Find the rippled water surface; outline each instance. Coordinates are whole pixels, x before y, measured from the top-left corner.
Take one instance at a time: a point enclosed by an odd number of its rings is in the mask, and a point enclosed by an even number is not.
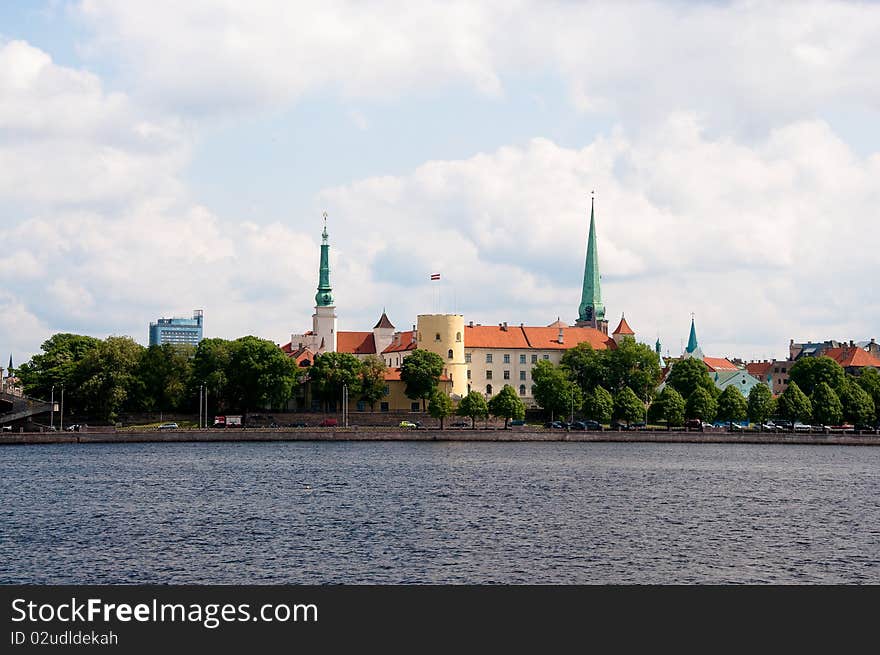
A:
[[[547,443],[320,443],[76,444],[0,447],[0,583],[293,583],[880,583],[880,448],[728,445]]]

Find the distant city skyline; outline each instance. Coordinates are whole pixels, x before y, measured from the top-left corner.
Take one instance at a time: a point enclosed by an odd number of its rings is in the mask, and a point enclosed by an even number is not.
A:
[[[282,344],[311,320],[324,210],[332,240],[333,293],[341,330],[369,329],[384,307],[395,326],[411,324],[421,312],[455,310],[483,324],[575,322],[581,297],[591,191],[595,190],[603,305],[612,326],[624,313],[641,339],[677,356],[686,342],[693,311],[705,354],[753,359],[783,358],[791,338],[799,342],[880,338],[880,300],[876,291],[876,208],[880,199],[880,88],[873,82],[879,66],[880,6],[862,3],[563,3],[407,5],[406,11],[349,2],[306,8],[271,1],[243,4],[84,1],[7,4],[0,8],[0,222],[0,314],[0,351],[24,363],[52,333],[125,334],[144,344],[148,321],[200,307],[212,318],[207,336],[232,338],[250,333]],[[443,285],[443,306],[435,308],[432,285]]]

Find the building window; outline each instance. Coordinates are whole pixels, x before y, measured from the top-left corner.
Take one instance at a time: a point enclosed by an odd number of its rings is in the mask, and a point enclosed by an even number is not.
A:
[[[520,371],[519,375],[519,379],[523,381],[526,380],[526,371],[522,370],[524,371]]]
[[[531,363],[533,364],[537,363],[538,359],[538,357],[536,354],[532,354],[534,355],[531,355]]]
[[[383,412],[388,412],[389,410],[389,403],[387,402],[381,402],[380,405],[380,410]]]
[[[450,349],[448,351],[448,358],[451,359],[453,358],[453,351],[454,350]]]
[[[357,411],[361,412],[365,411],[366,407],[366,405],[365,401],[358,401],[357,404]]]
[[[471,353],[466,353],[465,356],[465,362],[467,363],[471,363]]]
[[[383,391],[385,396],[388,396],[390,393],[390,389],[388,385],[385,385]]]
[[[441,336],[440,333],[436,333],[435,337],[435,341],[439,341],[438,342],[441,340]]]
[[[471,378],[471,370],[469,369],[467,369],[467,379],[470,380]]]
[[[526,364],[526,355],[524,354],[520,354],[519,357],[519,363],[522,364]]]
[[[491,380],[492,378],[492,370],[488,370],[487,369],[485,378],[488,380]]]
[[[510,378],[510,371],[508,370],[504,370],[503,373],[503,377],[505,380],[509,380]]]
[[[456,342],[461,342],[461,332],[457,332],[456,335]]]
[[[487,353],[486,356],[486,363],[492,363],[493,361],[493,357],[492,353]]]
[[[492,386],[491,384],[486,386],[486,394],[491,396],[492,394]]]
[[[544,354],[543,356],[543,360],[549,360],[549,354]]]
[[[418,412],[420,407],[418,402],[412,402],[411,405],[411,411],[416,412]]]
[[[503,363],[505,364],[509,364],[510,362],[510,355],[508,354],[504,354],[503,357]]]
[[[524,396],[526,393],[526,386],[521,384],[519,387],[519,395]]]

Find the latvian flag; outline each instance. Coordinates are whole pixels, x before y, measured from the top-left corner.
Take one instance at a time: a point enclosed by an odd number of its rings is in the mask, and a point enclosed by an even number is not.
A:
[[[434,273],[436,274],[431,274],[430,279],[433,280],[439,280],[440,278],[440,274],[438,273]]]

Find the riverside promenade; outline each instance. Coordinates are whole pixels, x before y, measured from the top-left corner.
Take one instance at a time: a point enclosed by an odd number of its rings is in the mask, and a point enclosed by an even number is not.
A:
[[[600,432],[580,431],[512,429],[386,429],[330,428],[260,429],[234,430],[217,429],[160,431],[29,432],[0,434],[0,445],[57,444],[62,443],[135,443],[224,442],[334,441],[436,441],[459,442],[578,442],[683,443],[716,443],[880,446],[880,434],[772,433],[754,433],[663,431],[604,431]]]

